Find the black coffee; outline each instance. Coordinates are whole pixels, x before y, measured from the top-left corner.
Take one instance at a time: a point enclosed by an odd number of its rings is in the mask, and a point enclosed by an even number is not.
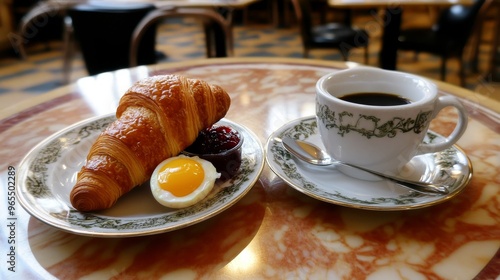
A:
[[[366,105],[381,106],[390,106],[403,105],[411,103],[410,100],[400,96],[394,94],[382,93],[370,92],[365,93],[357,93],[349,94],[339,97],[341,99],[348,102]]]

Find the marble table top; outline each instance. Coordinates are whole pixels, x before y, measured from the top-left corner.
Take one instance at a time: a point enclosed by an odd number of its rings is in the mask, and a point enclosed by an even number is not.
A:
[[[151,75],[174,73],[205,80],[223,86],[232,97],[232,104],[226,118],[251,130],[264,146],[269,135],[288,122],[315,113],[314,85],[321,76],[355,65],[351,63],[297,59],[229,58],[143,66],[83,78],[71,85],[63,87],[0,113],[0,183],[5,191],[1,192],[3,225],[0,229],[0,246],[3,257],[0,278],[6,279],[304,279],[494,279],[500,275],[500,106],[498,101],[436,80],[441,94],[458,96],[470,114],[469,126],[458,144],[468,156],[474,169],[472,180],[460,194],[445,202],[421,209],[402,211],[370,211],[321,202],[293,189],[265,166],[257,181],[243,198],[221,213],[204,221],[181,229],[159,234],[126,238],[103,238],[70,233],[48,225],[29,215],[11,192],[17,187],[14,178],[20,173],[19,163],[32,148],[54,133],[82,120],[115,112],[120,97],[133,82]],[[430,125],[433,131],[445,135],[453,130],[454,110],[446,110]]]

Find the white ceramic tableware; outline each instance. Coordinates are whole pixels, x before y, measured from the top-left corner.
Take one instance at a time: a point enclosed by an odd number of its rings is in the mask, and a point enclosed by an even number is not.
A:
[[[85,161],[86,156],[92,144],[104,128],[116,119],[114,113],[85,120],[66,128],[47,138],[28,153],[19,166],[16,193],[19,202],[29,214],[47,224],[75,234],[97,237],[127,237],[157,234],[179,229],[204,221],[226,210],[246,195],[257,181],[264,166],[264,153],[262,145],[257,136],[248,128],[226,119],[219,120],[219,124],[234,127],[244,138],[242,149],[242,163],[237,173],[229,180],[216,182],[214,187],[207,197],[193,206],[181,209],[168,208],[157,203],[151,193],[149,182],[135,188],[130,192],[121,197],[115,205],[109,209],[96,212],[79,212],[72,207],[68,196],[76,181],[76,175]]]
[[[415,155],[442,151],[452,146],[463,134],[467,126],[467,114],[461,103],[456,98],[449,96],[438,96],[437,85],[421,77],[401,72],[385,70],[369,67],[355,67],[349,69],[328,74],[319,79],[316,85],[316,114],[320,135],[327,152],[335,159],[388,174],[398,174],[403,166],[411,160]],[[426,143],[422,142],[431,121],[444,107],[453,106],[458,110],[458,119],[455,129],[448,137]],[[345,96],[360,93],[376,94],[375,100],[379,100],[383,96],[377,94],[391,94],[406,100],[410,103],[399,105],[368,105],[344,100]],[[377,178],[346,167],[338,169],[351,176],[368,180]]]

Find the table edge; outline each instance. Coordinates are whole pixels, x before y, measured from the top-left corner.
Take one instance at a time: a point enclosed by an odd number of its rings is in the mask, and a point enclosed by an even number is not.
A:
[[[343,69],[364,65],[355,62],[329,61],[314,59],[275,57],[232,57],[228,58],[219,58],[197,59],[184,61],[155,64],[144,66],[140,66],[127,69],[133,73],[140,67],[147,67],[150,72],[161,70],[189,68],[196,66],[204,66],[216,64],[239,64],[243,63],[256,64],[293,64],[306,66],[332,68],[332,69]],[[87,76],[79,79],[75,82],[52,90],[39,96],[23,101],[12,106],[8,107],[0,112],[0,121],[4,120],[31,108],[38,105],[48,102],[56,98],[72,93],[76,90],[78,81],[95,77],[96,76]],[[478,93],[471,90],[440,81],[424,77],[437,85],[439,90],[443,92],[448,92],[475,105],[479,105],[496,113],[500,113],[500,102],[487,96]]]

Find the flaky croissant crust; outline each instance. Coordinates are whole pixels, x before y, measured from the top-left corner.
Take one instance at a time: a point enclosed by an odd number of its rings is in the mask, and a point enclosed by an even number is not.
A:
[[[155,167],[163,160],[176,155],[193,143],[201,130],[212,125],[224,117],[230,107],[230,97],[220,86],[208,84],[204,81],[176,75],[163,75],[150,77],[135,83],[122,97],[116,112],[117,120],[111,124],[101,133],[92,146],[88,155],[86,163],[78,174],[76,184],[70,194],[71,203],[78,211],[90,211],[106,209],[114,205],[118,198],[136,186],[141,184],[148,180]]]

